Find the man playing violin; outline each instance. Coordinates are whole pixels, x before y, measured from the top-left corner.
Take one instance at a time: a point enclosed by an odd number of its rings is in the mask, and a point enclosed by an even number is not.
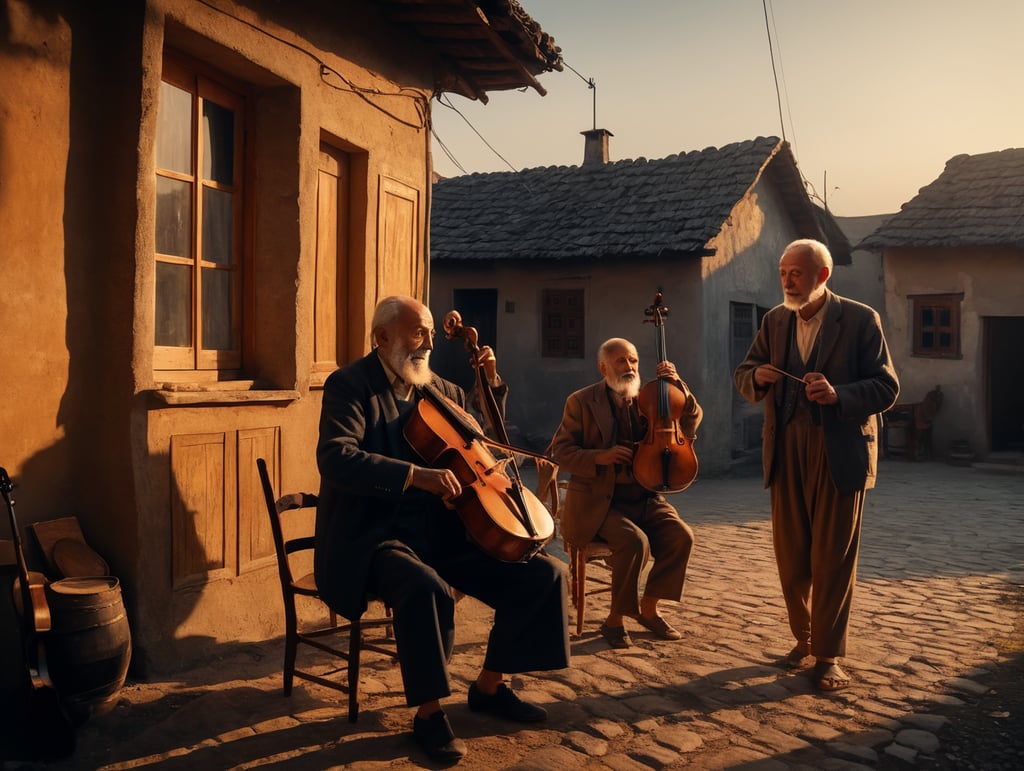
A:
[[[683,636],[658,613],[658,600],[681,601],[687,565],[694,542],[693,532],[665,497],[641,487],[633,478],[632,465],[636,443],[645,437],[646,424],[635,403],[640,390],[639,359],[635,346],[627,340],[613,337],[602,344],[598,352],[598,368],[604,379],[570,395],[566,401],[562,421],[551,442],[550,452],[556,464],[571,475],[561,516],[562,536],[580,549],[596,538],[607,543],[611,551],[611,608],[599,631],[613,648],[627,648],[632,644],[623,620],[629,617],[661,639],[676,640]],[[678,423],[684,435],[693,439],[702,417],[702,409],[670,361],[660,361],[655,374],[680,386],[686,402]],[[654,561],[641,598],[638,584],[643,570],[652,557]]]
[[[545,720],[545,709],[520,699],[503,679],[506,674],[568,667],[567,598],[563,563],[541,552],[524,562],[504,562],[490,556],[470,541],[452,502],[463,490],[452,469],[425,467],[401,430],[419,400],[419,388],[429,384],[464,409],[467,398],[461,388],[435,375],[429,367],[435,328],[430,310],[412,297],[392,296],[379,302],[371,324],[374,351],[331,374],[325,385],[317,453],[321,484],[316,526],[315,577],[323,599],[345,618],[356,619],[365,611],[368,595],[378,598],[392,608],[399,661],[407,703],[415,709],[413,736],[433,761],[456,762],[466,753],[465,743],[455,737],[440,701],[451,694],[448,666],[454,643],[455,591],[472,596],[495,610],[482,670],[468,691],[468,708],[522,723]],[[473,366],[483,367],[488,387],[503,408],[507,388],[498,374],[493,350],[482,347]]]

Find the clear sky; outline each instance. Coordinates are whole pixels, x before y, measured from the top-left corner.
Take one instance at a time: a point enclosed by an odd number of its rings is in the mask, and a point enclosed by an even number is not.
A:
[[[548,95],[529,90],[491,93],[488,105],[454,96],[445,97],[459,112],[433,102],[434,130],[458,164],[433,140],[434,169],[443,176],[582,163],[582,131],[596,127],[610,130],[610,159],[657,158],[762,136],[786,136],[812,193],[840,217],[895,212],[941,173],[947,160],[959,154],[977,154],[1024,145],[1024,0],[519,0],[521,4],[561,48],[567,68],[538,77]]]

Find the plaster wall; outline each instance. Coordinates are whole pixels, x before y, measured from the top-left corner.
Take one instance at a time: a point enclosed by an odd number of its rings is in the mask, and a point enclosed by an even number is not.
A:
[[[707,355],[705,371],[706,393],[702,401],[705,411],[703,434],[720,437],[719,465],[724,469],[737,462],[746,462],[760,457],[760,444],[747,451],[747,435],[753,433],[759,436],[763,418],[763,405],[747,403],[735,389],[732,378],[736,366],[746,354],[746,349],[733,351],[730,324],[730,302],[772,308],[782,299],[778,276],[778,261],[786,245],[799,236],[778,193],[772,185],[762,180],[736,205],[720,232],[709,244],[715,251],[715,255],[704,259],[703,278],[706,315],[705,348]]]
[[[943,403],[933,425],[933,446],[936,457],[944,457],[955,440],[967,440],[974,453],[984,453],[988,447],[984,342],[984,318],[990,316],[1024,316],[1024,297],[1021,293],[1021,252],[1016,250],[991,248],[965,249],[904,249],[887,249],[884,258],[887,318],[886,335],[901,383],[900,403],[918,402],[938,384],[943,390]],[[960,311],[961,354],[959,358],[932,358],[913,355],[913,306],[910,295],[963,293]]]
[[[596,349],[609,337],[625,337],[637,346],[642,379],[651,380],[657,357],[655,326],[646,322],[645,310],[651,306],[658,290],[664,293],[664,303],[671,310],[665,329],[668,356],[692,385],[694,369],[699,366],[699,335],[692,332],[700,323],[696,260],[637,260],[626,266],[597,259],[588,261],[519,261],[478,266],[470,260],[432,264],[430,306],[437,322],[451,309],[454,289],[498,288],[498,341],[479,341],[495,347],[501,373],[510,386],[507,419],[532,448],[543,449],[560,423],[566,397],[573,391],[599,380]],[[580,358],[541,358],[541,333],[542,293],[545,289],[583,289],[585,313],[584,355]],[[436,345],[458,345],[441,339]]]
[[[281,491],[318,488],[314,456],[322,381],[311,376],[316,261],[318,158],[321,140],[350,155],[352,186],[339,322],[339,363],[366,352],[368,319],[381,289],[378,201],[382,180],[400,184],[416,198],[413,278],[386,288],[420,294],[426,270],[423,259],[429,192],[429,135],[424,126],[433,80],[433,65],[419,45],[388,26],[362,2],[284,4],[259,1],[214,6],[188,0],[94,4],[9,0],[0,34],[0,227],[5,236],[0,317],[7,355],[0,380],[2,463],[15,479],[22,524],[74,514],[88,540],[120,579],[135,644],[133,665],[139,673],[172,670],[208,653],[215,644],[261,639],[281,632],[280,602],[273,562],[246,559],[243,527],[253,516],[252,459],[239,450],[246,435],[269,436]],[[247,270],[254,280],[246,295],[242,375],[239,384],[195,383],[154,370],[154,140],[163,57],[170,49],[199,61],[238,85],[247,98],[247,192],[253,208],[244,235]],[[200,435],[224,438],[223,561],[203,580],[177,586],[173,578],[175,527],[176,488],[170,460],[175,440]],[[42,567],[39,553],[29,554],[34,568]]]

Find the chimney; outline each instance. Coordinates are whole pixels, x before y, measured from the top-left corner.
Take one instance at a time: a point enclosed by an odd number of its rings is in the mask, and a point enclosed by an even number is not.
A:
[[[604,129],[593,129],[581,132],[585,139],[585,149],[584,153],[583,166],[598,165],[608,164],[609,158],[608,138],[612,136],[612,133]]]

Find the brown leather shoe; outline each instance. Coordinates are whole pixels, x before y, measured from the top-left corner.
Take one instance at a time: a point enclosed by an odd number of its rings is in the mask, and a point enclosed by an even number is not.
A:
[[[678,640],[682,638],[682,634],[677,630],[666,622],[663,617],[657,615],[652,618],[648,618],[640,614],[632,617],[634,620],[660,638],[667,640]]]

